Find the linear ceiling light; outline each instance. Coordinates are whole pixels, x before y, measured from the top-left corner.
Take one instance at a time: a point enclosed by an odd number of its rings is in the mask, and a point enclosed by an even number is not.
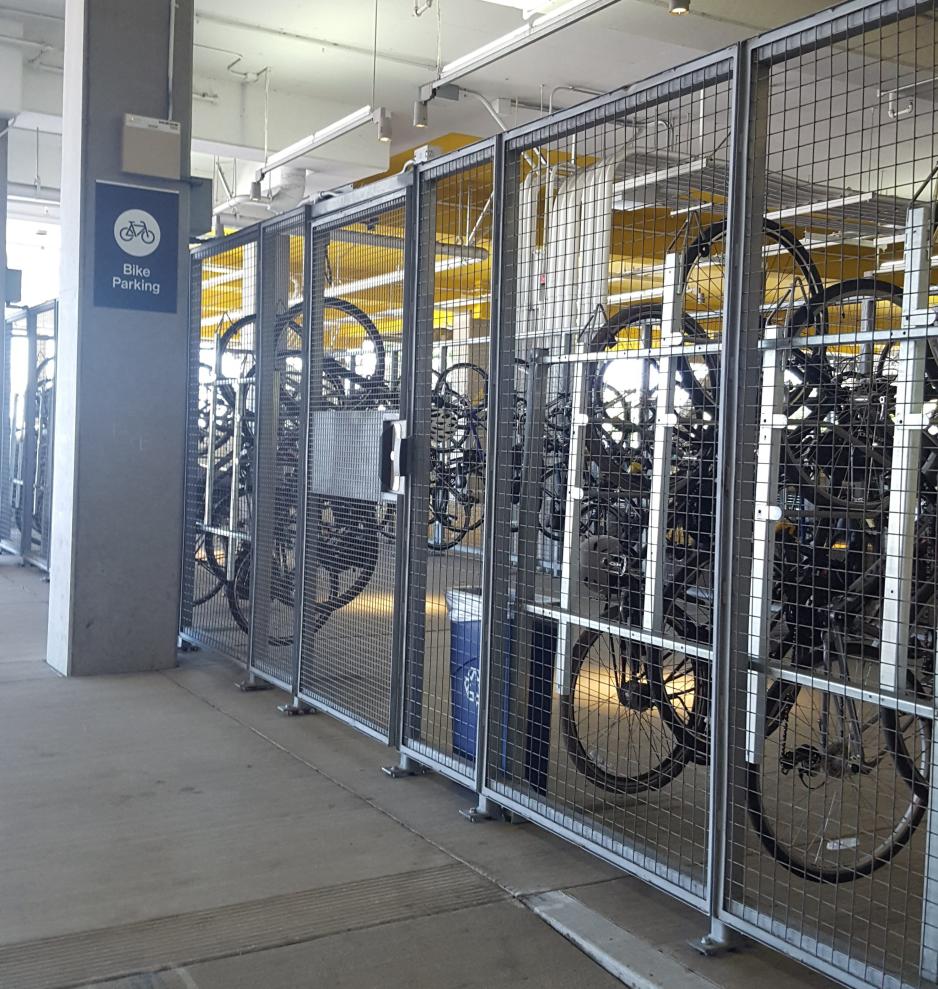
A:
[[[624,192],[656,184],[705,170],[710,164],[710,158],[703,157],[663,169],[624,179],[615,183],[614,188],[614,193],[620,195]]]
[[[767,219],[774,220],[803,216],[807,216],[817,213],[827,213],[845,207],[871,201],[874,197],[874,193],[868,192],[838,198],[771,211],[765,214]]]
[[[381,287],[398,284],[404,281],[405,273],[403,269],[397,269],[392,271],[356,280],[351,282],[329,286],[324,291],[325,297],[332,297],[362,292]],[[438,273],[459,268],[478,263],[479,259],[472,257],[448,257],[436,262],[433,270]]]
[[[265,164],[256,170],[255,181],[259,182],[268,174],[275,169],[307,155],[332,141],[349,134],[370,122],[376,122],[381,128],[383,119],[387,117],[387,112],[383,107],[375,108],[367,105],[325,126],[270,156]]]
[[[509,7],[520,10],[525,21],[535,14],[544,12],[548,8],[556,1],[554,0],[539,0],[539,3],[534,0],[486,0],[484,1],[494,5]]]
[[[885,261],[875,269],[875,273],[883,273],[894,272],[904,270],[905,264],[904,258],[900,258]],[[938,255],[933,255],[930,259],[930,266],[934,267],[938,266]]]
[[[420,99],[425,101],[432,98],[436,90],[507,55],[618,2],[618,0],[569,0],[569,1],[496,39],[444,65],[437,78],[421,87]]]

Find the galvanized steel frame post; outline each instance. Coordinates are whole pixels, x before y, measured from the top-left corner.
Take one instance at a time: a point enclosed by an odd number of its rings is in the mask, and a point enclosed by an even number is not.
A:
[[[511,418],[513,402],[517,276],[517,254],[515,247],[517,204],[514,192],[519,186],[521,153],[508,151],[506,138],[504,134],[495,137],[493,153],[493,214],[489,365],[489,421],[496,424],[487,437],[486,460],[488,464],[505,463],[511,449]],[[490,470],[487,476],[484,513],[488,522],[483,538],[483,607],[481,633],[479,721],[477,731],[478,748],[474,778],[479,812],[487,813],[489,800],[497,800],[487,784],[489,762],[492,683],[494,674],[505,675],[497,656],[512,635],[509,613],[510,592],[506,569],[497,567],[498,547],[510,545],[511,535],[510,513],[501,502],[496,471]],[[502,696],[503,685],[500,680],[495,686],[494,697]]]
[[[321,397],[322,331],[324,271],[324,256],[315,251],[315,239],[312,233],[310,207],[305,207],[303,213],[303,226],[304,236],[302,317],[303,338],[302,374],[300,392],[300,429],[298,438],[297,493],[297,519],[294,552],[294,593],[291,676],[290,689],[294,709],[300,709],[300,665],[302,650],[302,623],[305,588],[305,559],[308,500],[307,493],[310,415],[314,397]],[[314,371],[318,372],[313,388]]]
[[[417,337],[419,330],[418,306],[420,289],[418,273],[421,260],[419,223],[422,195],[421,183],[416,177],[405,193],[403,314],[402,319],[403,331],[401,371],[398,416],[402,421],[408,456],[405,468],[403,493],[396,493],[395,562],[395,605],[392,618],[391,682],[389,696],[388,745],[401,750],[404,734],[405,693],[407,680],[406,648],[411,639],[408,619],[413,614],[408,604],[413,567],[422,565],[424,576],[426,572],[426,547],[410,538],[412,520],[419,517],[419,509],[415,510],[410,477],[414,471],[408,457],[413,447],[409,425],[415,421],[425,397],[419,394],[415,378],[417,355],[421,342]]]
[[[757,185],[761,171],[753,166],[764,159],[768,108],[768,73],[752,66],[749,50],[743,43],[733,51],[730,179],[726,270],[730,273],[724,286],[719,416],[717,507],[711,683],[708,884],[710,931],[701,943],[705,950],[719,949],[728,941],[723,901],[732,878],[727,872],[729,847],[742,848],[745,819],[732,797],[745,791],[745,771],[738,757],[746,726],[734,705],[745,695],[746,671],[739,658],[745,657],[748,627],[742,603],[748,599],[749,583],[745,555],[735,551],[752,537],[757,423],[745,417],[760,407],[761,368],[745,366],[742,352],[757,353],[760,323],[759,303],[762,277],[761,236],[746,237],[753,230],[762,231],[765,190]]]

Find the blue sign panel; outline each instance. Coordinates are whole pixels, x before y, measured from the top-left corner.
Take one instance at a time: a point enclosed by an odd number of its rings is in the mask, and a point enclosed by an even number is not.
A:
[[[170,313],[177,311],[179,197],[177,193],[98,181],[96,185],[95,230],[94,304],[99,307],[130,309]]]

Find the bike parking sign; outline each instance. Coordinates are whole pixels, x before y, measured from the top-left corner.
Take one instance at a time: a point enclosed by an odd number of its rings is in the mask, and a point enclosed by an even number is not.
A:
[[[95,227],[95,305],[101,307],[131,309],[168,313],[177,311],[178,236],[179,197],[177,193],[100,181],[96,183]]]

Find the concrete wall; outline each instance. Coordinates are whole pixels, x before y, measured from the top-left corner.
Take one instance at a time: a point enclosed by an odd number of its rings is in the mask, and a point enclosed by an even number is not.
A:
[[[188,185],[123,174],[120,167],[121,126],[124,112],[165,118],[167,111],[167,66],[170,0],[71,0],[67,3],[62,186],[62,263],[55,449],[48,662],[67,674],[108,673],[166,668],[175,662],[183,493],[188,271]],[[93,307],[94,182],[99,179],[180,191],[180,222],[177,311],[175,316]],[[176,0],[175,117],[183,124],[183,161],[187,166],[190,134],[193,0]]]

